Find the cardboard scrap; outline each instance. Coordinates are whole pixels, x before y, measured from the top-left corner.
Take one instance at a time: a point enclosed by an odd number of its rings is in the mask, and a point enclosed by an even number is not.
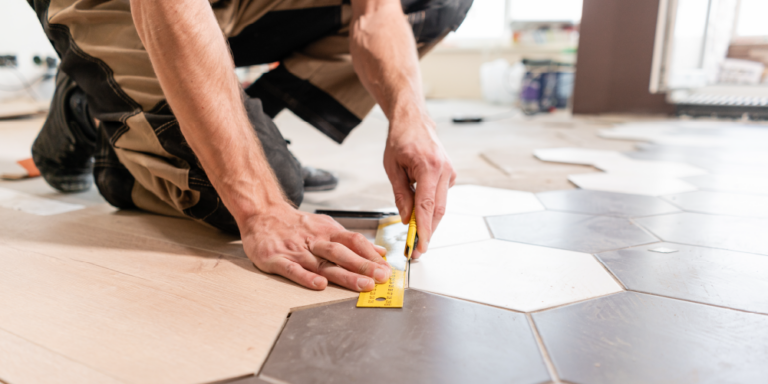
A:
[[[11,181],[16,180],[20,180],[32,178],[40,176],[40,172],[34,163],[33,158],[22,159],[16,162],[27,172],[21,173],[5,173],[0,176],[3,180],[7,180]]]

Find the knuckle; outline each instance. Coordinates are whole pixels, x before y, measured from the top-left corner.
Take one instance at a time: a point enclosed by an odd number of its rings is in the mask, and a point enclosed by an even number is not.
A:
[[[425,163],[428,168],[433,169],[438,169],[442,168],[443,164],[443,162],[441,158],[434,156],[429,156],[425,158]]]
[[[283,245],[288,251],[293,252],[297,252],[301,250],[302,246],[303,245],[301,245],[295,241],[291,240],[285,240],[283,244]],[[307,243],[311,244],[312,243],[312,239],[307,239]]]
[[[285,276],[296,276],[297,272],[297,265],[293,263],[288,263],[284,266],[283,270],[284,269]]]
[[[323,259],[320,259],[317,266],[317,270],[321,272],[335,265],[331,262],[327,260]]]
[[[441,217],[445,215],[446,211],[446,206],[444,205],[439,205],[435,207],[434,214],[435,215],[439,217]]]
[[[353,287],[353,289],[356,289],[357,287],[357,282],[358,278],[355,276],[350,274],[346,274],[348,275],[344,277],[345,282],[348,287]]]
[[[359,245],[365,245],[363,244],[368,242],[368,241],[363,234],[355,232],[352,236],[352,240]]]
[[[430,198],[425,198],[419,202],[419,207],[428,212],[433,212],[435,208],[435,203],[434,199]]]
[[[328,242],[325,246],[325,251],[329,254],[336,255],[340,252],[340,248],[341,246],[337,243],[332,242]]]
[[[357,272],[361,275],[367,275],[367,274],[372,271],[373,265],[370,261],[366,261],[360,264]]]

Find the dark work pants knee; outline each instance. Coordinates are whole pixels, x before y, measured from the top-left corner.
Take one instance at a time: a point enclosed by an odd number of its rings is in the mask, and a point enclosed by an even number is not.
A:
[[[287,198],[298,207],[303,200],[304,188],[301,165],[288,149],[287,143],[270,117],[265,114],[262,108],[262,104],[259,99],[246,97],[246,108],[249,119],[263,148],[264,153],[280,184]]]
[[[274,123],[263,111],[260,100],[246,97],[245,106],[250,123],[253,127],[267,160],[288,200],[297,207],[302,203],[304,189],[301,165],[288,149],[287,144]],[[96,156],[94,173],[96,185],[106,200],[114,206],[121,208],[135,208],[132,198],[132,191],[135,180],[128,171],[119,161],[105,135],[100,141]],[[239,231],[235,219],[225,206],[221,204],[217,192],[212,188],[200,188],[201,200],[193,209],[201,205],[205,209],[206,215],[202,216],[191,210],[183,212],[189,216],[203,221],[226,232],[235,233]],[[246,137],[242,140],[248,140],[252,138]],[[174,118],[171,114],[167,118]]]

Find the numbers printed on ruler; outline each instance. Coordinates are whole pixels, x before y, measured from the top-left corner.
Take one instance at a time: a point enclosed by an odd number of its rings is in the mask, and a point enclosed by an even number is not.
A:
[[[387,282],[375,285],[374,290],[360,293],[358,299],[356,306],[362,308],[402,308],[404,301],[405,281],[407,270],[407,263],[403,251],[405,244],[401,241],[407,228],[401,225],[398,217],[393,217],[384,223],[380,223],[377,232],[376,243],[385,247],[388,251],[388,255],[391,253],[398,261],[391,266],[392,270],[390,278]],[[385,255],[383,260],[388,260]]]

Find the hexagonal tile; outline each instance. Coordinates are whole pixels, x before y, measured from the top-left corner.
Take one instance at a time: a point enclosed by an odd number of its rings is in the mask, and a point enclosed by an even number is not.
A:
[[[561,191],[540,192],[536,195],[547,209],[597,215],[603,215],[621,217],[630,217],[647,216],[681,211],[674,206],[657,197],[600,191],[584,190],[565,190]]]
[[[655,196],[678,193],[697,190],[694,186],[676,178],[650,175],[610,173],[594,173],[590,174],[577,174],[568,176],[569,180],[582,189],[597,190],[622,193]]]
[[[585,165],[592,165],[598,162],[606,162],[628,160],[627,158],[617,151],[599,150],[580,148],[550,148],[548,149],[538,149],[534,151],[534,156],[543,161],[566,163]]]
[[[298,311],[292,314],[260,373],[262,377],[271,381],[294,383],[445,383],[493,382],[538,383],[550,381],[549,375],[525,315],[509,311],[407,289],[404,308],[400,309],[355,308],[355,300]]]
[[[600,161],[594,164],[595,167],[605,172],[614,173],[638,175],[660,176],[676,178],[706,174],[706,170],[681,162],[641,160],[626,158],[622,160]]]
[[[459,185],[450,189],[448,193],[447,212],[451,213],[480,216],[490,216],[543,210],[544,208],[532,193],[473,185]]]
[[[721,306],[768,314],[768,300],[757,292],[768,292],[768,256],[670,243],[656,243],[621,250],[602,253],[597,255],[610,270],[628,289]]]
[[[510,241],[583,252],[593,253],[617,249],[659,241],[625,218],[620,218],[550,211],[523,214],[500,216],[486,218],[494,238]]]
[[[768,218],[768,195],[758,195],[735,193],[730,193],[707,191],[695,191],[678,194],[663,196],[664,199],[672,203],[686,211],[704,213],[738,216],[757,217]]]
[[[475,216],[447,213],[441,220],[437,229],[434,233],[429,246],[429,250],[441,247],[489,239],[491,236],[484,218],[480,216]]]
[[[634,219],[635,223],[644,227],[664,241],[715,248],[768,255],[768,219],[727,216],[721,216],[683,212],[681,213],[663,215]]]
[[[621,287],[595,258],[588,254],[497,240],[489,240],[433,250],[422,256],[419,261],[411,263],[409,287],[521,311],[532,311],[620,291]]]
[[[632,292],[627,292],[540,312],[532,315],[545,346],[561,379],[568,382],[581,384],[624,383],[753,383],[764,382],[768,372],[768,316]]]
[[[684,178],[683,180],[703,190],[708,190],[722,192],[758,194],[768,194],[768,177],[740,175],[729,175],[714,174],[710,175],[701,175]]]

